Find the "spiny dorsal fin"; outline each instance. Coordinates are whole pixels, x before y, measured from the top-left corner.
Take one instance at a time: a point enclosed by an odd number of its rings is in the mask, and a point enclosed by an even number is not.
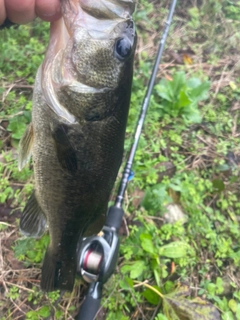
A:
[[[64,170],[68,171],[71,174],[75,174],[77,170],[77,159],[76,152],[69,139],[68,134],[68,126],[64,124],[59,124],[59,125],[53,128],[52,126],[51,130],[52,132],[52,136],[54,140],[58,159],[60,163]]]
[[[19,145],[19,149],[18,166],[19,171],[23,170],[22,169],[27,163],[30,159],[31,155],[31,151],[33,142],[33,127],[31,122],[28,127],[26,129],[20,141]]]
[[[46,218],[36,199],[35,193],[33,190],[33,192],[29,199],[23,212],[22,213],[20,221],[20,232],[29,237],[31,237],[38,238],[42,236],[45,230],[46,222]]]

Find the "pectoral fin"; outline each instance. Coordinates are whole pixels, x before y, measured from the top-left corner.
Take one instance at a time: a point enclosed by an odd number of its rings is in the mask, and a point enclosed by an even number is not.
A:
[[[53,128],[52,129],[52,136],[54,140],[57,153],[57,155],[59,162],[64,170],[66,170],[71,174],[75,174],[77,170],[77,157],[76,152],[69,139],[68,134],[68,129],[67,125],[63,124],[59,124],[59,125]]]
[[[46,222],[46,218],[36,199],[35,192],[33,192],[27,203],[25,208],[21,216],[20,223],[20,231],[25,235],[29,237],[35,237],[37,238],[42,236],[45,230]]]
[[[19,171],[23,170],[22,169],[27,163],[30,160],[31,156],[31,152],[33,141],[33,127],[31,122],[28,127],[26,129],[20,141],[19,145],[19,149],[18,166]]]

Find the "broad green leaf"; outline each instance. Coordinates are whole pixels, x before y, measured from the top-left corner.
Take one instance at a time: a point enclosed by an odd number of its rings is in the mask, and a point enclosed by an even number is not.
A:
[[[231,167],[227,164],[226,163],[221,165],[220,165],[216,167],[217,170],[222,171],[226,171],[230,170]]]
[[[162,256],[164,256],[170,258],[181,258],[187,255],[188,251],[189,253],[191,249],[189,245],[185,242],[179,241],[174,241],[176,242],[172,242],[166,245],[161,246],[159,250],[159,254]]]
[[[185,73],[181,71],[182,72],[177,72],[174,74],[173,81],[170,81],[168,82],[173,91],[174,96],[178,96],[180,91],[184,85],[185,87],[186,85],[186,78]]]
[[[44,307],[40,307],[42,308],[38,311],[39,315],[45,318],[49,317],[50,315],[50,310],[49,306],[42,306]]]
[[[184,116],[183,114],[183,118],[185,118],[192,123],[201,123],[202,119],[202,118],[200,111],[196,108],[198,107],[190,106],[186,111]]]
[[[159,263],[160,265],[159,261],[157,261],[158,259],[159,258],[151,260],[150,264],[151,266],[151,268],[153,272],[155,280],[158,286],[160,286],[160,274],[159,270],[160,266]]]
[[[159,85],[160,86],[157,86],[158,91],[157,92],[159,96],[163,99],[168,100],[166,101],[172,102],[172,98],[170,92],[166,90],[163,86]]]
[[[237,304],[236,300],[232,299],[230,299],[228,303],[229,308],[235,313],[236,313],[238,308],[238,304]]]
[[[195,77],[191,78],[188,80],[187,79],[186,85],[187,83],[187,87],[192,88],[192,89],[198,87],[200,84],[201,86],[201,80],[198,78],[193,78]]]
[[[190,94],[189,94],[193,101],[197,101],[196,102],[207,99],[208,98],[208,94],[210,86],[210,82],[209,81],[205,81],[197,87],[191,90]]]
[[[166,186],[162,184],[157,184],[150,188],[149,188],[146,190],[144,198],[141,204],[147,210],[151,210],[155,213],[158,211],[160,211],[164,204],[164,203],[168,201],[169,203],[171,200],[171,199],[168,195],[167,191],[166,190]]]
[[[238,320],[239,318],[240,317],[235,317],[231,311],[227,311],[225,312],[224,313],[222,319],[223,320]]]
[[[38,314],[37,311],[30,311],[26,313],[26,319],[29,320],[39,320]]]
[[[133,279],[135,279],[139,277],[143,272],[146,268],[146,266],[145,261],[141,260],[137,260],[139,261],[136,261],[130,265],[124,265],[121,269],[122,273],[125,273],[123,274],[130,272],[130,277]]]
[[[129,288],[133,288],[133,280],[127,277],[124,277],[124,279],[120,281],[120,287],[125,290],[129,290]]]
[[[57,319],[62,319],[63,315],[63,311],[60,310],[56,310],[55,315],[56,319],[59,320]]]
[[[143,249],[147,252],[151,254],[154,254],[155,250],[152,239],[151,235],[143,233],[143,234],[140,235],[141,245]]]
[[[215,295],[216,287],[217,286],[213,283],[209,283],[207,286],[207,290],[209,294],[214,295]]]
[[[225,187],[225,186],[224,182],[220,179],[214,179],[212,182],[213,187],[215,192],[220,192],[224,191]]]
[[[181,90],[179,96],[179,100],[178,105],[179,109],[189,105],[192,102],[187,93],[186,90]]]
[[[132,267],[132,265],[128,265],[126,264],[122,266],[121,271],[124,275],[125,274],[131,271]]]
[[[158,305],[160,300],[160,296],[155,292],[149,288],[148,288],[141,294],[145,297],[148,302],[154,305]],[[158,286],[154,286],[152,287],[159,291],[160,291],[160,288]]]
[[[130,277],[133,279],[135,279],[139,277],[146,268],[145,261],[139,260],[141,261],[137,261],[133,264],[132,268],[133,267],[130,273]]]
[[[171,281],[167,280],[164,285],[165,291],[168,293],[173,291],[175,287],[175,284]]]
[[[159,270],[155,269],[153,269],[153,272],[155,280],[158,286],[159,284],[160,286],[160,280],[161,282]]]
[[[26,124],[23,120],[23,117],[16,117],[10,120],[8,127],[8,130],[12,132],[12,136],[15,140],[16,139],[20,140],[26,128]]]

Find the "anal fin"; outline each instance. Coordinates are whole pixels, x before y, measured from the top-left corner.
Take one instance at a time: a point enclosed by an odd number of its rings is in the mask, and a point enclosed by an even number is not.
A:
[[[25,235],[29,237],[31,237],[38,238],[42,236],[45,230],[46,222],[46,218],[36,199],[35,192],[33,192],[27,203],[21,216],[20,223],[20,231]]]
[[[33,126],[31,122],[26,129],[20,141],[19,145],[19,149],[18,166],[19,171],[23,170],[22,169],[27,163],[30,159],[33,140]]]
[[[63,169],[67,171],[71,174],[74,174],[77,170],[77,157],[76,152],[69,139],[68,134],[68,126],[64,124],[60,124],[52,129],[52,136],[54,140],[58,159]]]

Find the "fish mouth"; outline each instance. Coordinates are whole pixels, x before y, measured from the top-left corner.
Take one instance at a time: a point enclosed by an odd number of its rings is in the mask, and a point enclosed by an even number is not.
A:
[[[89,0],[80,0],[79,3],[82,9],[90,15],[98,19],[126,19],[130,18],[135,8],[135,2],[132,0],[100,0],[93,2],[95,1]]]
[[[95,35],[98,39],[101,32],[103,37],[107,37],[118,23],[124,21],[131,19],[133,13],[135,9],[135,0],[95,0],[97,1],[89,0],[71,0],[67,1],[61,0],[61,4],[63,16],[64,21],[70,37],[74,31],[80,27],[87,29],[94,39]]]

